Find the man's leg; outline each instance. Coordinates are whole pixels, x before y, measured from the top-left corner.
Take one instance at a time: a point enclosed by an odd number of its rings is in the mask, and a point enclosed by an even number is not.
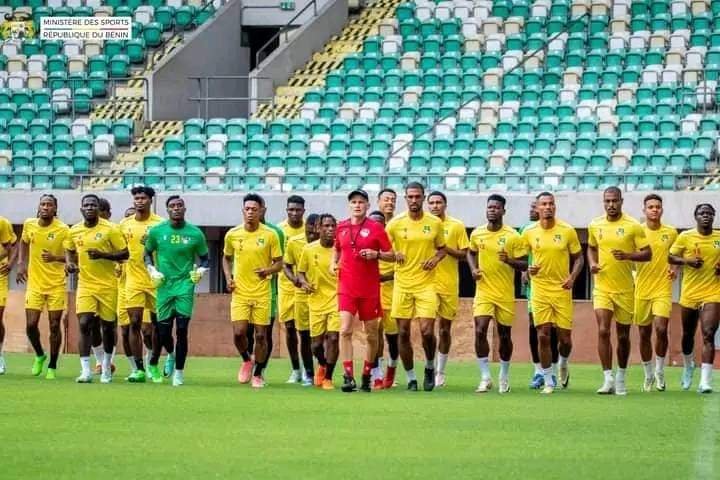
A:
[[[142,320],[143,312],[143,308],[128,308],[127,311],[130,322],[129,330],[130,334],[129,340],[131,349],[138,371],[145,375],[144,369],[145,370],[143,350],[143,346],[144,340]],[[150,351],[152,348],[152,343],[150,338]]]
[[[681,384],[683,390],[689,390],[692,384],[693,373],[695,369],[694,350],[694,339],[699,319],[699,310],[681,307],[682,331],[682,336],[683,368]]]
[[[552,324],[551,331],[550,343],[552,358],[552,362],[553,374],[557,376],[557,366],[559,359],[558,338],[558,334],[556,326]]]
[[[26,333],[31,345],[35,352],[35,357],[31,371],[32,375],[37,376],[41,374],[46,359],[47,359],[41,343],[39,326],[39,322],[41,314],[40,310],[26,309]]]
[[[327,366],[327,361],[325,355],[325,334],[323,333],[312,335],[311,340],[312,350],[314,355],[318,362],[318,369],[315,373],[314,381],[314,385],[318,387],[322,386],[322,383],[324,379]]]
[[[325,336],[326,367],[323,385],[323,389],[327,389],[328,383],[332,386],[332,378],[335,366],[339,356],[339,331],[328,331]]]
[[[255,327],[253,323],[249,323],[247,329],[247,351],[252,358],[254,353],[255,343]]]
[[[341,324],[339,333],[340,347],[340,355],[342,360],[343,370],[343,384],[341,388],[343,392],[352,392],[357,390],[356,382],[354,378],[353,357],[353,322],[355,317],[354,313],[347,311],[340,311],[339,314]]]
[[[289,320],[285,322],[284,321],[286,337],[286,345],[291,363],[292,370],[291,375],[287,382],[288,383],[298,383],[301,381],[300,366],[300,361],[298,349],[298,335],[294,320]]]
[[[377,334],[378,340],[378,346],[375,359],[374,359],[372,372],[371,374],[375,383],[374,388],[382,389],[383,380],[383,370],[384,348],[384,344],[385,342],[383,337],[384,331],[382,320],[378,322],[378,330]]]
[[[553,378],[552,365],[551,333],[553,325],[550,323],[544,323],[537,326],[538,351],[540,363],[543,374],[543,383],[545,387],[542,393],[550,393],[555,386]]]
[[[451,334],[452,320],[440,317],[438,322],[439,326],[438,331],[438,352],[437,373],[435,381],[436,386],[440,387],[445,385],[445,370],[448,359],[452,341]]]
[[[435,334],[435,318],[418,318],[419,321],[423,348],[426,358],[426,362],[424,372],[424,380],[423,387],[425,391],[432,391],[435,386],[435,357],[437,349],[437,340]]]
[[[650,391],[654,382],[654,379],[652,363],[652,329],[653,331],[652,317],[646,325],[638,325],[639,339],[639,349],[644,372],[644,378],[643,391]]]
[[[130,368],[131,374],[137,371],[137,367],[130,344],[130,324],[126,325],[121,325],[121,335],[122,339],[123,349],[128,361]]]
[[[668,330],[669,318],[659,316],[655,316],[653,320],[655,335],[655,379],[656,389],[663,392],[666,388],[664,370],[669,341]]]
[[[366,353],[363,368],[361,387],[361,391],[370,392],[371,390],[371,372],[373,368],[374,361],[377,361],[377,354],[379,339],[379,319],[362,321],[363,331],[365,335]]]
[[[557,333],[558,340],[559,370],[559,374],[560,384],[563,389],[568,388],[570,377],[568,364],[570,355],[572,350],[572,330],[569,328],[563,328],[559,326],[553,326],[553,328]],[[571,326],[572,317],[568,317],[566,324],[567,326]]]
[[[314,375],[314,369],[312,347],[312,340],[309,330],[299,330],[300,344],[300,353],[305,373],[305,379],[312,379]]]
[[[510,391],[509,380],[509,368],[513,350],[513,346],[511,334],[511,326],[501,324],[500,322],[496,322],[499,340],[500,373],[499,378],[499,393],[507,393]]]
[[[175,355],[175,367],[173,375],[173,386],[178,386],[184,384],[184,369],[189,349],[189,324],[191,320],[191,317],[184,315],[178,315],[175,317],[176,327],[176,338],[174,351]],[[170,335],[170,339],[172,342],[172,335]]]
[[[487,338],[488,328],[492,317],[483,315],[474,317],[475,331],[475,348],[477,360],[481,376],[481,380],[476,390],[477,393],[484,393],[489,391],[492,387],[491,375],[489,365],[489,344]]]
[[[233,331],[233,338],[235,346],[242,359],[242,363],[240,368],[238,371],[238,383],[247,383],[250,381],[252,372],[252,363],[250,355],[248,351],[248,337],[247,332],[249,328],[249,322],[246,320],[232,321]]]
[[[101,320],[102,340],[105,355],[104,356],[102,364],[101,383],[110,383],[112,379],[111,362],[113,349],[115,348],[116,338],[116,322]]]
[[[6,370],[6,366],[3,354],[3,346],[5,335],[5,328],[3,319],[4,311],[4,306],[0,306],[0,375],[4,374]]]
[[[411,320],[398,318],[396,321],[398,325],[399,333],[398,339],[399,349],[399,353],[407,376],[408,386],[408,390],[417,391],[417,381],[414,369],[414,354],[411,339]]]
[[[604,377],[604,382],[602,387],[596,392],[602,394],[612,394],[615,390],[615,384],[612,369],[611,325],[612,323],[613,311],[604,309],[595,309],[595,314],[598,327],[598,353],[603,371]]]
[[[700,319],[703,341],[703,346],[701,370],[701,378],[698,391],[701,393],[712,393],[712,374],[715,355],[715,337],[720,319],[720,303],[706,303],[703,307],[700,313]]]
[[[95,369],[94,373],[100,374],[102,370],[102,365],[105,355],[103,346],[102,337],[101,322],[99,316],[92,325],[91,336],[91,348],[96,360]]]
[[[81,374],[76,380],[77,383],[90,383],[92,380],[92,373],[90,369],[90,355],[94,325],[98,320],[94,312],[83,312],[78,314],[79,326],[79,342],[78,349],[81,366]]]
[[[534,368],[534,372],[529,385],[531,389],[538,389],[542,387],[544,383],[543,376],[543,368],[540,361],[540,357],[538,347],[538,329],[535,327],[533,313],[529,311],[528,316],[529,321],[528,324],[529,328],[528,332],[529,340],[529,347]]]
[[[48,366],[48,373],[46,378],[53,379],[57,368],[57,364],[59,357],[62,340],[62,323],[63,310],[57,311],[49,311],[48,314],[49,325],[50,359]]]
[[[391,333],[385,333],[385,338],[388,345],[388,364],[387,369],[383,383],[383,388],[390,388],[394,386],[395,382],[395,374],[400,353],[399,352],[399,334],[397,333],[389,334]]]
[[[269,354],[268,341],[268,335],[271,330],[271,325],[263,325],[255,324],[255,363],[252,381],[252,386],[256,388],[260,388],[264,386],[264,382],[262,378],[264,366],[265,366]]]

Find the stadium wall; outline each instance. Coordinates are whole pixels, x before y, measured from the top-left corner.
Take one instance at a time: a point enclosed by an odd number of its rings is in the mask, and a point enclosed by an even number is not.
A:
[[[190,354],[197,356],[217,356],[236,357],[237,353],[233,344],[230,317],[230,295],[218,294],[197,294],[194,314],[190,332]],[[572,362],[597,363],[597,329],[591,302],[585,301],[575,301]],[[23,292],[10,291],[5,316],[6,333],[5,350],[11,352],[32,352],[26,336],[23,306]],[[474,333],[472,317],[472,299],[461,298],[457,321],[453,325],[453,341],[450,358],[465,360],[474,360]],[[528,346],[528,328],[527,305],[525,301],[516,301],[516,320],[513,330],[514,351],[513,360],[520,362],[531,362]],[[670,343],[668,361],[670,365],[682,365],[680,308],[674,305],[669,327]],[[74,310],[74,293],[69,293],[69,307],[64,344],[67,352],[77,353],[78,325]],[[274,328],[274,358],[286,358],[284,327]],[[355,330],[355,354],[358,359],[362,358],[364,351],[359,324]],[[637,328],[633,328],[631,361],[635,364],[639,363]],[[416,358],[421,358],[423,353],[417,324],[412,335]],[[493,361],[498,361],[497,340],[493,328],[490,332]],[[47,323],[44,318],[41,322],[42,341],[46,346],[48,337]],[[702,341],[698,330],[695,352],[699,363]],[[716,355],[715,365],[720,368],[720,355]]]
[[[159,214],[165,216],[165,201],[171,194],[181,194],[186,200],[188,221],[204,227],[230,227],[242,222],[242,199],[245,193],[222,194],[205,192],[201,193],[164,192],[157,195],[155,207]],[[695,226],[693,211],[696,204],[707,201],[720,209],[720,198],[716,192],[669,191],[659,192],[664,199],[665,212],[663,221],[678,228],[690,228]],[[558,216],[577,228],[585,228],[593,218],[603,213],[602,192],[556,193]],[[447,193],[449,214],[461,220],[470,228],[485,223],[485,205],[489,192],[477,193]],[[0,191],[0,215],[5,216],[12,223],[21,225],[26,218],[35,216],[40,191]],[[330,213],[340,218],[348,217],[346,193],[327,194],[299,192],[306,200],[306,212]],[[505,223],[517,227],[527,223],[529,203],[535,196],[526,194],[505,193],[507,200]],[[85,192],[60,190],[52,192],[59,200],[58,216],[69,225],[80,221],[79,201]],[[283,219],[287,198],[291,193],[259,192],[266,198],[268,209],[268,220],[277,222]],[[93,192],[109,199],[113,206],[115,218],[132,202],[128,191]],[[642,199],[650,192],[625,192],[624,210],[636,218],[641,218]],[[398,212],[405,211],[405,201],[398,198]]]
[[[159,63],[149,77],[150,112],[149,119],[153,121],[181,120],[198,116],[198,102],[189,101],[190,97],[204,96],[199,94],[196,80],[188,80],[190,76],[212,75],[217,76],[248,76],[250,64],[250,50],[241,44],[242,2],[235,0],[226,4],[219,9],[212,21],[206,22],[195,31],[186,35],[182,44]],[[210,97],[248,97],[248,79],[214,80],[210,86]],[[211,102],[207,117],[248,117],[248,101],[236,102]]]
[[[312,0],[294,0],[295,5],[293,10],[282,10],[279,6],[279,2],[271,2],[260,0],[241,1],[243,10],[242,17],[242,26],[283,26],[287,24],[292,20],[294,24],[301,25],[311,20],[314,15],[314,10],[312,6],[308,7],[304,12],[300,14],[307,5],[312,3]],[[328,3],[333,0],[316,0],[317,9],[320,10]]]

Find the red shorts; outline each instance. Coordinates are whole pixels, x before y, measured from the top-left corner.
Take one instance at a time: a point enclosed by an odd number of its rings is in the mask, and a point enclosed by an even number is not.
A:
[[[383,314],[380,298],[378,297],[365,298],[359,297],[354,297],[344,294],[338,294],[338,310],[342,312],[348,312],[353,315],[357,315],[361,321],[367,321],[381,318]]]

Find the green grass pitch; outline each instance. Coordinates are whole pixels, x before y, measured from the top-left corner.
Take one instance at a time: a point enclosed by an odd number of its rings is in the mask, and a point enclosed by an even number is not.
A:
[[[511,366],[512,392],[507,395],[473,393],[478,379],[476,365],[470,362],[452,363],[448,369],[448,387],[431,393],[405,391],[402,386],[389,391],[346,394],[284,384],[289,369],[287,359],[272,360],[268,373],[269,387],[257,392],[235,381],[238,359],[190,358],[186,370],[186,385],[178,389],[166,384],[129,385],[122,380],[127,371],[124,357],[118,356],[119,369],[112,385],[78,385],[72,382],[79,369],[77,357],[61,357],[58,379],[54,382],[29,375],[32,356],[8,354],[8,373],[0,378],[0,478],[110,478],[183,478],[323,479],[486,478],[651,479],[720,478],[720,394],[706,395],[679,391],[680,368],[667,369],[668,392],[641,393],[642,368],[633,366],[628,377],[629,395],[625,398],[599,396],[593,393],[603,379],[598,366],[572,365],[571,389],[546,397],[526,388],[532,367],[524,363]],[[338,370],[335,383],[339,386],[342,374]],[[404,384],[404,372],[398,378]]]

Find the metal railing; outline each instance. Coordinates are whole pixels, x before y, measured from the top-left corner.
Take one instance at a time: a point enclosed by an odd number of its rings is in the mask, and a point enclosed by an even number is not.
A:
[[[243,97],[217,96],[211,96],[211,81],[221,81],[236,80],[248,82],[245,91],[251,91],[250,86],[250,81],[268,81],[272,83],[272,78],[268,77],[256,77],[236,75],[214,75],[212,76],[191,76],[186,79],[196,81],[197,91],[197,95],[192,97],[188,97],[188,101],[197,102],[197,116],[207,120],[210,115],[210,103],[217,102],[246,102],[248,114],[250,113],[252,102],[267,103],[274,106],[274,97],[263,97],[247,96]],[[204,104],[204,116],[202,112]],[[253,91],[257,91],[256,87]]]
[[[304,14],[306,10],[311,7],[313,8],[313,17],[317,16],[317,5],[316,0],[310,0],[301,10],[297,12],[295,16],[279,29],[277,33],[270,38],[256,53],[255,58],[256,61],[255,66],[256,70],[262,61],[269,56],[269,51],[261,58],[261,55],[285,32],[285,42],[288,38],[288,32],[296,26],[296,22],[299,17]]]

